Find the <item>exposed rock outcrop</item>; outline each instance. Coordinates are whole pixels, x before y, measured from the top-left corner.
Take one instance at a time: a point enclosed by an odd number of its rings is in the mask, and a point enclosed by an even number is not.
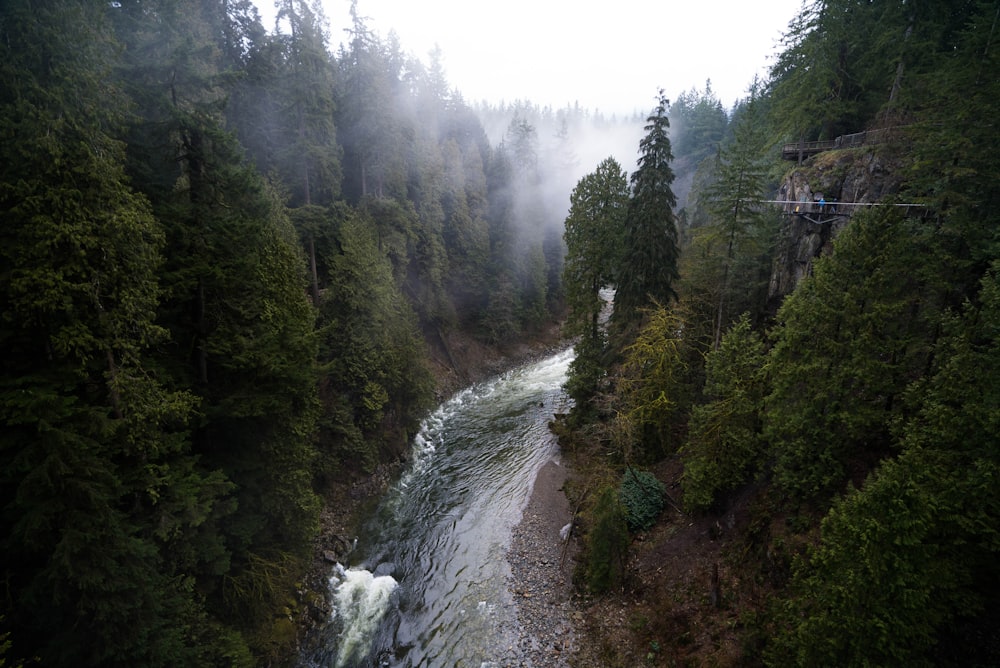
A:
[[[822,199],[829,203],[874,203],[899,190],[900,180],[887,151],[865,147],[824,152],[791,169],[786,175],[775,198],[793,203],[785,206],[786,219],[780,234],[771,276],[768,295],[769,304],[774,311],[785,296],[792,292],[802,279],[811,273],[813,260],[831,250],[833,240],[851,219],[847,216],[809,216],[795,215],[797,209],[803,212],[817,211],[815,203]],[[845,213],[846,207],[840,206],[840,212]]]

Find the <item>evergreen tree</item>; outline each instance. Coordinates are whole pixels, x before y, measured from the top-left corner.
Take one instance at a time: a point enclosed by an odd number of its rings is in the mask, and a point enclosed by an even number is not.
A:
[[[455,320],[445,289],[448,261],[444,235],[446,221],[445,200],[448,185],[445,171],[440,120],[446,113],[447,91],[439,63],[437,72],[429,74],[419,62],[412,62],[409,67],[410,94],[413,99],[414,109],[412,113],[417,134],[409,158],[408,198],[414,202],[418,218],[411,241],[410,260],[404,291],[410,296],[423,326],[430,331]]]
[[[813,273],[782,305],[770,358],[772,390],[767,402],[765,427],[775,458],[775,480],[783,489],[802,498],[819,499],[843,487],[850,473],[866,472],[890,452],[890,425],[903,407],[899,400],[908,382],[924,369],[934,328],[928,324],[938,299],[937,268],[940,262],[925,225],[887,208],[854,216],[849,226],[836,238],[833,255],[816,260]]]
[[[697,164],[717,151],[726,131],[729,121],[721,103],[714,94],[710,79],[702,92],[693,88],[688,92],[680,94],[669,108],[669,113],[672,132],[672,147],[677,160],[685,159],[691,164]]]
[[[489,263],[489,231],[485,217],[486,196],[482,160],[477,150],[473,156],[465,156],[456,139],[447,139],[443,148],[444,189],[443,202],[446,217],[443,234],[449,270],[446,279],[449,294],[458,318],[466,322],[476,320],[476,316],[483,310],[487,290],[486,275]],[[475,161],[472,166],[465,163],[470,159]]]
[[[346,212],[338,227],[339,254],[330,259],[332,285],[322,303],[323,339],[322,358],[326,366],[327,386],[323,392],[328,412],[337,417],[336,421],[327,423],[328,431],[324,440],[334,450],[330,454],[334,461],[321,462],[328,471],[337,462],[355,461],[365,470],[371,471],[386,453],[392,435],[402,431],[404,443],[408,431],[414,430],[430,394],[430,378],[413,311],[397,289],[391,264],[379,247],[377,237],[365,215]]]
[[[506,133],[504,146],[510,158],[514,191],[513,204],[513,233],[506,257],[496,257],[510,269],[520,307],[517,314],[520,329],[529,329],[544,319],[548,302],[549,273],[545,248],[546,211],[542,191],[543,175],[540,169],[539,158],[540,145],[537,128],[526,116],[516,111]],[[558,257],[553,257],[553,262],[558,262]]]
[[[800,14],[790,25],[785,37],[784,47],[771,69],[770,87],[773,92],[776,124],[781,131],[794,140],[831,139],[843,134],[861,131],[881,114],[883,124],[907,119],[907,110],[923,108],[928,89],[918,84],[925,74],[938,66],[937,53],[947,58],[961,44],[960,31],[977,9],[977,4],[958,0],[930,3],[872,3],[861,0],[825,0],[804,4]],[[981,16],[985,24],[977,22],[983,33],[989,32],[992,17],[987,9]]]
[[[617,438],[625,462],[655,461],[679,448],[682,429],[694,397],[690,373],[691,349],[684,337],[685,323],[681,310],[658,306],[649,311],[633,342],[624,352],[624,360],[616,385],[622,406],[622,416],[619,421],[620,433]]]
[[[290,204],[296,206],[315,204],[330,204],[339,195],[341,177],[340,154],[334,122],[335,109],[332,64],[326,49],[322,10],[317,2],[310,4],[303,0],[282,0],[278,15],[278,21],[286,20],[291,33],[280,40],[284,57],[275,82],[278,98],[284,106],[278,108],[272,122],[282,125],[283,134],[276,157],[284,182],[291,191]]]
[[[604,336],[599,317],[606,304],[600,292],[615,282],[615,273],[621,265],[621,248],[625,213],[628,201],[628,178],[615,159],[610,157],[600,163],[595,171],[580,180],[570,197],[570,210],[566,219],[564,236],[567,252],[563,281],[569,313],[564,326],[566,335],[581,337],[570,372],[571,395],[580,407],[592,395],[603,372]]]
[[[400,73],[402,58],[392,43],[383,43],[368,27],[357,9],[356,0],[351,1],[352,26],[349,32],[350,40],[337,59],[341,83],[336,119],[344,152],[344,193],[349,202],[355,203],[366,196],[406,199],[406,167],[405,156],[415,133],[398,112],[401,92]]]
[[[921,116],[904,134],[911,148],[905,191],[908,201],[925,201],[935,214],[939,230],[938,243],[951,260],[940,267],[943,282],[950,283],[952,291],[959,301],[976,289],[976,283],[1000,252],[1000,240],[997,235],[1000,212],[1000,190],[996,176],[1000,171],[1000,155],[995,149],[996,129],[977,120],[989,112],[1000,90],[1000,83],[991,74],[1000,64],[1000,51],[996,47],[998,22],[995,4],[988,3],[961,3],[942,30],[943,46],[932,70],[914,74],[913,105],[920,104]]]
[[[684,467],[683,489],[685,507],[703,511],[713,506],[722,495],[749,481],[760,468],[764,454],[761,417],[766,390],[764,345],[759,335],[751,328],[749,317],[745,314],[726,333],[719,347],[709,352],[706,362],[705,401],[692,409],[688,438],[681,451]]]
[[[626,567],[629,543],[629,537],[625,514],[617,488],[609,485],[600,490],[590,515],[592,528],[587,535],[583,566],[585,580],[588,588],[595,594],[602,594],[621,584],[626,576]]]
[[[1000,515],[1000,498],[995,481],[1000,469],[998,442],[1000,379],[1000,286],[996,267],[984,278],[979,298],[967,304],[962,314],[944,317],[944,336],[936,352],[934,373],[909,389],[909,400],[920,404],[918,413],[904,425],[900,456],[883,464],[860,490],[837,502],[822,524],[822,540],[795,578],[788,628],[769,651],[772,665],[992,665],[999,659],[994,633],[999,587],[995,563],[1000,546],[996,529]]]
[[[770,250],[776,226],[776,216],[769,213],[760,201],[764,199],[767,173],[765,124],[759,111],[760,100],[754,87],[734,128],[732,141],[721,147],[715,166],[715,180],[704,191],[705,207],[710,215],[707,225],[697,231],[694,243],[705,246],[699,254],[699,261],[710,266],[716,275],[714,280],[716,297],[714,320],[713,348],[718,348],[723,333],[737,313],[763,313],[766,299],[767,282],[770,272]]]
[[[13,651],[23,658],[53,666],[164,666],[215,661],[202,643],[207,635],[186,569],[209,562],[222,548],[217,536],[200,529],[226,485],[212,474],[196,469],[183,428],[194,403],[188,394],[167,389],[146,354],[164,341],[164,330],[153,322],[159,291],[156,278],[164,238],[146,200],[129,187],[120,137],[128,102],[109,74],[117,53],[108,22],[108,6],[66,0],[41,6],[23,1],[7,4],[0,20],[0,128],[5,153],[0,170],[0,207],[4,220],[0,250],[0,341],[5,352],[0,367],[0,506],[0,549],[4,553],[5,621],[14,631]],[[169,552],[190,540],[201,549],[190,563]]]
[[[515,206],[513,190],[514,173],[508,151],[502,145],[491,153],[486,170],[489,205],[488,214],[490,246],[489,280],[492,284],[486,307],[482,315],[481,325],[488,340],[495,342],[507,340],[521,331],[520,313],[521,305],[512,264],[516,240],[515,217]]]
[[[580,180],[570,196],[570,210],[565,222],[564,236],[567,247],[564,281],[570,313],[566,323],[567,335],[586,335],[597,339],[600,313],[604,306],[600,293],[601,289],[614,283],[616,274],[622,264],[621,251],[625,214],[628,201],[628,187],[626,174],[614,158],[609,157],[600,163],[595,171]]]
[[[326,49],[322,10],[317,3],[310,4],[302,0],[284,0],[280,5],[277,17],[279,24],[288,24],[289,35],[275,35],[268,46],[256,50],[252,71],[263,73],[262,80],[251,82],[242,97],[243,105],[260,107],[264,117],[260,122],[264,128],[244,127],[241,136],[263,172],[273,169],[289,195],[289,205],[295,210],[291,216],[309,258],[312,300],[317,305],[319,298],[321,269],[317,261],[324,251],[316,246],[330,240],[330,226],[322,212],[310,207],[329,206],[339,195],[342,176],[340,162],[341,152],[334,123],[335,106],[334,99],[333,64]],[[249,95],[259,96],[248,100]]]
[[[636,170],[631,177],[632,192],[625,219],[625,236],[616,292],[613,320],[618,330],[624,332],[641,319],[643,310],[657,302],[665,305],[676,297],[674,283],[678,277],[677,265],[679,253],[677,239],[677,227],[673,208],[676,202],[671,186],[675,176],[670,165],[672,158],[667,111],[669,102],[660,92],[659,103],[647,120],[646,133],[639,145],[640,155]]]
[[[314,323],[315,313],[307,300],[305,263],[292,227],[277,196],[245,162],[235,138],[223,128],[224,76],[215,37],[224,34],[228,18],[215,4],[164,0],[156,3],[124,4],[118,17],[119,35],[135,56],[122,71],[143,115],[131,127],[131,166],[136,185],[149,197],[168,237],[163,277],[166,296],[161,302],[159,320],[170,332],[172,345],[163,349],[163,362],[176,384],[198,395],[200,416],[192,437],[204,468],[223,472],[234,487],[230,499],[239,509],[218,528],[225,534],[229,567],[201,572],[199,583],[216,615],[245,629],[274,623],[273,609],[294,583],[295,566],[305,555],[318,522],[318,502],[311,488],[312,440],[317,408]],[[147,22],[155,18],[159,31],[147,32]]]

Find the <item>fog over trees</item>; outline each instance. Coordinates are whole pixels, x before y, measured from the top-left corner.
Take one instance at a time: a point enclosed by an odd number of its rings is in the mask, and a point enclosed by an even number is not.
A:
[[[650,288],[632,328],[619,338],[585,334],[568,385],[578,403],[557,428],[585,474],[584,543],[580,580],[601,599],[584,613],[606,665],[626,665],[636,656],[702,665],[991,665],[997,662],[999,488],[993,483],[1000,467],[994,366],[999,358],[994,329],[997,261],[997,131],[990,119],[997,89],[996,3],[871,3],[831,0],[805,4],[789,28],[767,79],[751,83],[747,97],[728,112],[713,98],[710,83],[677,96],[670,113],[677,219],[680,254],[670,291]],[[668,485],[671,508],[651,530],[637,533],[625,556],[611,524],[636,470],[655,470]],[[577,183],[567,227],[570,270],[590,256],[590,247],[575,242],[581,220],[616,220],[617,203],[581,211],[607,163]],[[620,272],[637,272],[642,256],[628,252],[599,276],[633,301]],[[805,160],[781,160],[783,143],[822,142]],[[595,292],[594,277],[568,270],[566,294]],[[627,216],[617,239],[607,243],[613,257],[638,221]],[[578,299],[569,323],[592,317],[593,302]],[[630,618],[629,629],[603,619],[601,611]],[[665,503],[664,494],[651,488],[646,503]],[[670,268],[673,256],[663,251],[657,257]],[[768,200],[794,199],[778,209]]]
[[[595,109],[539,107],[528,100],[471,105],[448,82],[437,57],[413,59],[393,35],[381,36],[352,3],[351,24],[337,49],[316,0],[280,0],[280,31],[267,30],[251,0],[7,0],[0,11],[0,420],[0,666],[279,665],[290,661],[296,643],[297,592],[310,557],[332,485],[398,459],[435,398],[431,356],[446,357],[453,335],[490,345],[526,341],[562,319],[578,350],[566,387],[577,404],[556,428],[577,453],[598,462],[585,504],[579,584],[597,599],[628,586],[629,519],[620,506],[623,475],[642,481],[671,466],[683,471],[670,491],[686,518],[719,517],[742,502],[753,522],[723,567],[730,594],[711,609],[734,611],[724,622],[748,665],[991,665],[998,659],[998,346],[996,101],[998,93],[995,2],[871,3],[843,0],[808,3],[788,28],[777,61],[731,110],[721,105],[708,81],[670,96],[650,81],[650,111],[635,118],[608,117]],[[881,182],[873,200],[921,204],[920,216],[887,205],[857,212],[814,258],[794,291],[775,295],[770,279],[789,240],[789,216],[763,204],[794,177],[832,184],[853,160]],[[867,129],[890,139],[796,166],[779,158],[781,143],[834,139]],[[654,623],[679,619],[665,599],[619,645],[691,650]],[[619,290],[610,330],[603,329],[601,294]]]
[[[128,0],[108,4],[60,0],[50,3],[10,2],[0,11],[0,121],[5,139],[0,198],[4,218],[0,286],[2,363],[0,458],[4,590],[0,663],[58,665],[242,665],[288,659],[295,632],[286,610],[307,565],[327,484],[399,457],[434,397],[428,355],[455,331],[491,344],[529,337],[562,309],[563,226],[572,182],[582,174],[587,132],[627,133],[628,124],[579,109],[541,110],[526,102],[494,109],[469,107],[449,85],[437,61],[417,62],[353,11],[347,38],[335,53],[319,3],[296,0],[279,2],[280,32],[269,33],[249,0]]]

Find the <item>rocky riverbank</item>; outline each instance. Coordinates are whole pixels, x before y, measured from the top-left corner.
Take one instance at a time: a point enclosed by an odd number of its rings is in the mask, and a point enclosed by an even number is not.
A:
[[[571,521],[572,510],[562,488],[571,473],[558,457],[544,465],[536,478],[530,498],[519,524],[515,527],[508,556],[512,574],[510,589],[517,607],[521,636],[519,643],[519,666],[554,668],[568,667],[577,648],[576,623],[583,621],[573,602],[572,572],[577,543],[565,529]]]

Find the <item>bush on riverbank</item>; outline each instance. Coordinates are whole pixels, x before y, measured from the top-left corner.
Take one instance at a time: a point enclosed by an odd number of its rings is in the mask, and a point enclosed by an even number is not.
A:
[[[626,512],[621,502],[618,490],[608,485],[600,491],[591,513],[590,529],[586,535],[584,551],[580,564],[587,589],[596,594],[604,593],[623,583],[630,539],[627,527]]]
[[[634,532],[645,531],[652,527],[663,508],[664,502],[665,487],[650,471],[637,471],[629,467],[624,474],[619,490],[619,494],[624,509],[626,522],[630,531]]]

